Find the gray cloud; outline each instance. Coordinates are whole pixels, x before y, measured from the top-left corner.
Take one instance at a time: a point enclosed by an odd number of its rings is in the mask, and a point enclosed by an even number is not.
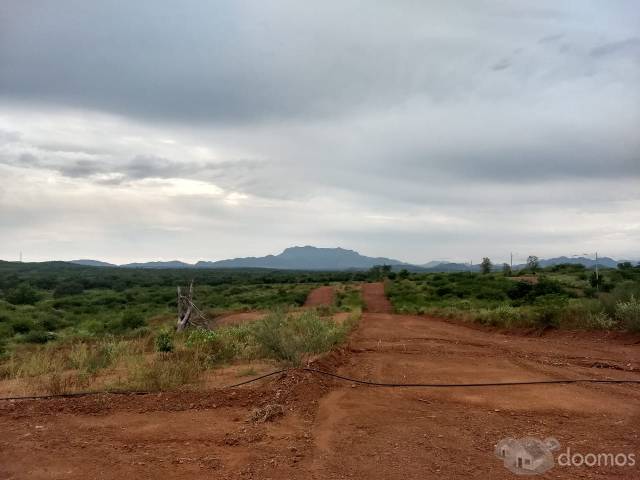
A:
[[[309,5],[294,1],[187,1],[177,5],[148,0],[134,2],[63,0],[59,2],[8,0],[0,8],[0,224],[7,243],[29,242],[44,249],[42,232],[50,233],[48,245],[84,257],[73,249],[99,244],[104,258],[168,231],[149,254],[175,256],[175,250],[201,252],[202,258],[268,253],[292,243],[333,243],[387,256],[411,255],[415,260],[454,255],[445,248],[491,250],[503,239],[526,248],[527,238],[551,251],[561,243],[605,243],[610,249],[631,254],[637,250],[640,194],[640,65],[638,61],[640,9],[634,0],[613,3],[541,1],[534,5],[494,0],[477,0],[460,3],[410,0],[381,3],[347,0]],[[221,188],[221,195],[187,196],[189,188]],[[49,219],[65,217],[76,231],[62,233]],[[207,254],[209,236],[220,251]]]
[[[594,48],[590,52],[590,54],[595,57],[599,57],[616,54],[630,54],[637,59],[640,60],[640,37],[634,37],[619,41],[602,44]]]
[[[184,2],[177,16],[173,5],[147,0],[128,5],[125,12],[119,2],[88,3],[69,0],[63,3],[10,1],[4,8],[0,46],[0,89],[5,97],[101,109],[138,117],[185,122],[246,122],[343,115],[355,109],[389,106],[418,94],[449,101],[470,90],[478,90],[477,79],[501,44],[534,43],[546,18],[557,37],[557,26],[551,21],[572,16],[572,9],[552,3],[535,8],[516,4],[499,5],[493,2],[470,2],[463,8],[446,8],[435,2],[404,2],[366,7],[357,1],[318,4],[312,13],[297,1],[283,1],[268,5],[263,2]],[[492,36],[476,36],[472,42],[463,41],[478,28],[492,28]],[[437,24],[454,14],[458,21],[448,29]],[[509,90],[520,87],[504,85]]]

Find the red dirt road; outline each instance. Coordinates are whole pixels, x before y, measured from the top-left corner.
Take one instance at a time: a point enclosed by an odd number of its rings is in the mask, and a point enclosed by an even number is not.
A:
[[[227,391],[137,396],[111,396],[0,403],[0,478],[75,478],[276,479],[414,479],[439,478],[516,479],[493,454],[493,445],[506,436],[556,437],[563,453],[569,447],[572,453],[636,453],[636,467],[555,467],[540,478],[640,478],[640,387],[636,385],[556,385],[513,387],[424,389],[418,388],[376,388],[335,381],[309,373],[291,372],[286,376],[251,386]],[[380,285],[364,285],[363,292],[368,308],[347,347],[319,362],[317,367],[353,377],[390,382],[491,382],[567,378],[617,378],[640,379],[640,346],[637,337],[608,338],[604,335],[553,332],[540,338],[505,335],[423,317],[373,312],[389,308]],[[284,406],[284,416],[263,424],[246,421],[253,408],[275,403]]]
[[[334,300],[334,288],[330,286],[323,286],[314,289],[310,292],[305,302],[304,306],[306,307],[329,306],[333,304]]]

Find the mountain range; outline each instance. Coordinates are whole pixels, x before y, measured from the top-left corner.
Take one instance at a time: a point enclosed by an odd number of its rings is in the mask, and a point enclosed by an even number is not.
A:
[[[74,260],[69,263],[98,267],[143,268],[150,269],[203,268],[254,268],[300,270],[365,270],[377,265],[390,265],[393,270],[407,269],[413,271],[435,272],[478,271],[479,265],[468,266],[468,264],[443,261],[433,261],[420,265],[416,265],[385,257],[371,257],[362,255],[355,251],[341,248],[322,248],[311,246],[296,246],[287,248],[279,254],[260,257],[246,257],[215,261],[200,261],[194,264],[187,263],[176,260],[163,262],[158,261],[117,265],[111,263],[88,259]],[[538,262],[542,268],[563,263],[582,264],[591,269],[595,266],[595,260],[584,257],[570,257],[562,256],[548,259],[542,259]],[[621,260],[615,260],[608,257],[598,258],[598,265],[604,267],[615,268]],[[525,265],[514,265],[514,268],[520,268]]]

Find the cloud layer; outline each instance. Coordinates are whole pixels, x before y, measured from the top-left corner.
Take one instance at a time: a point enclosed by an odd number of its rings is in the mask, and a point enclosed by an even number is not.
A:
[[[163,2],[65,2],[3,2],[0,14],[0,258],[15,258],[21,248],[32,259],[91,257],[117,261],[177,258],[191,260],[272,253],[292,244],[341,245],[367,253],[421,262],[434,258],[473,259],[485,255],[505,259],[510,251],[541,256],[596,251],[618,257],[640,257],[640,31],[640,9],[636,2],[538,2],[534,4],[485,0],[455,3],[403,1],[379,4],[357,1],[325,2],[313,6],[292,1],[184,2],[179,7]]]

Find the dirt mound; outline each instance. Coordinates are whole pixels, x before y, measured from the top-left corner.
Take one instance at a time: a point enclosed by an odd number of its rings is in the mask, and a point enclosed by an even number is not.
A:
[[[312,290],[309,294],[305,302],[304,306],[306,307],[329,306],[333,305],[335,292],[333,287],[329,286],[323,286]]]

